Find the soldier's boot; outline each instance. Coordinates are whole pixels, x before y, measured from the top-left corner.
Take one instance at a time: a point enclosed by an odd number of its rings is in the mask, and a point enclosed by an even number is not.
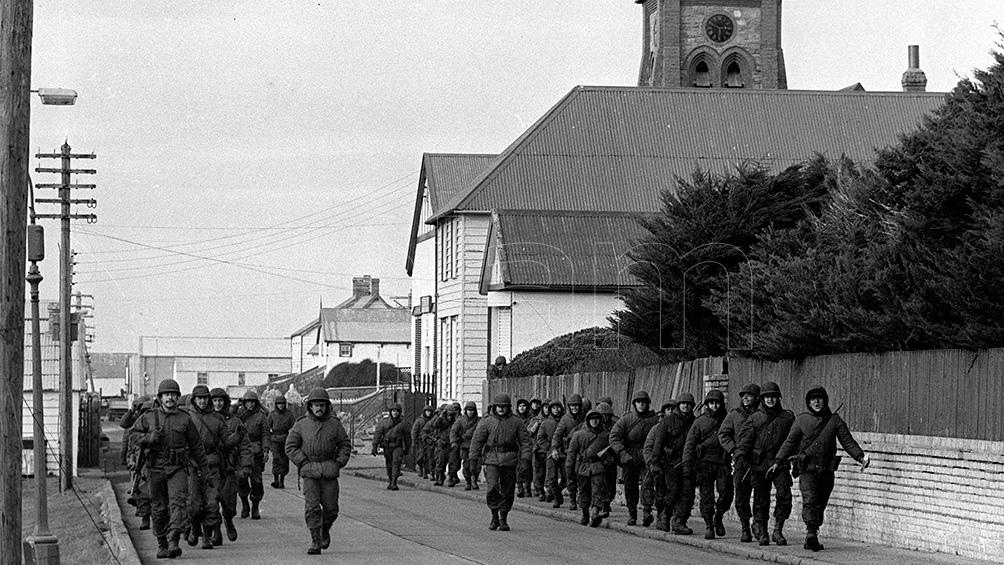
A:
[[[590,508],[590,521],[589,526],[594,528],[599,526],[603,518],[602,514],[601,509],[594,506]]]
[[[312,555],[316,555],[321,553],[322,546],[321,539],[321,528],[310,528],[311,540],[311,544],[307,550],[307,554]]]
[[[447,484],[447,486],[451,488],[457,485],[460,481],[455,475],[451,474],[451,476]]]
[[[590,519],[590,515],[588,507],[581,508],[581,518],[579,523],[584,526],[589,525]]]
[[[475,490],[479,490],[479,484],[476,478],[472,481],[472,489]]]
[[[390,490],[394,491],[398,491],[399,487],[397,481],[397,476],[396,476],[391,479]]]
[[[637,507],[628,507],[629,514],[629,518],[626,524],[628,526],[637,526]]]
[[[466,482],[464,490],[467,491],[473,490],[472,489],[472,484],[470,479],[466,479]]]
[[[783,530],[784,520],[779,519],[775,519],[775,526],[771,536],[772,541],[779,546],[783,546],[787,545],[787,541],[783,534]]]
[[[221,525],[218,524],[212,528],[211,543],[212,541],[213,546],[218,546],[222,545],[222,540]]]
[[[323,522],[321,530],[321,548],[327,550],[330,545],[331,541],[330,534],[331,522]]]
[[[191,548],[198,544],[201,531],[201,525],[198,518],[193,518],[188,529],[186,531],[186,535],[185,537],[186,541]]]
[[[655,525],[656,529],[666,532],[670,531],[670,527],[669,522],[665,513],[663,510],[658,510]]]
[[[716,539],[716,534],[714,526],[713,518],[705,518],[705,522],[706,530],[704,538],[707,539]]]
[[[604,503],[600,513],[601,518],[609,518],[611,512],[611,508],[609,502],[605,502],[607,503]]]
[[[726,536],[726,531],[723,522],[723,514],[716,512],[714,519],[714,523],[715,533],[717,537],[722,537]]]
[[[558,492],[554,493],[553,497],[553,501],[552,508],[559,508],[563,504],[564,500],[563,496],[560,490]]]
[[[213,549],[214,546],[212,541],[213,531],[213,527],[204,524],[203,529],[203,540],[201,548],[204,549]]]
[[[168,541],[166,536],[161,536],[157,538],[158,546],[156,557],[160,559],[169,558]]]
[[[250,514],[249,502],[247,496],[240,496],[241,502],[242,507],[240,517],[243,518],[249,518]]]
[[[654,517],[651,508],[643,508],[642,523],[643,527],[647,527],[651,526],[655,518]]]
[[[502,510],[499,517],[499,525],[498,527],[499,531],[510,531],[510,527],[507,522],[508,511]]]
[[[571,511],[575,511],[579,508],[577,504],[574,496],[571,496],[570,504],[569,508]]]
[[[176,558],[182,554],[182,550],[179,545],[180,536],[180,532],[176,530],[172,530],[168,542],[168,558]]]
[[[759,522],[758,520],[756,527],[758,543],[762,546],[766,546],[770,544],[770,538],[768,526],[767,522]]]
[[[278,475],[278,488],[280,489],[284,489],[285,487],[284,481],[285,477],[285,475]]]
[[[522,482],[518,482],[517,485],[517,490],[516,497],[519,498],[523,498],[527,495],[525,495],[524,485]]]
[[[232,542],[238,540],[238,534],[235,525],[233,521],[233,517],[224,517],[224,522],[226,530],[227,535],[227,539]]]
[[[693,530],[687,526],[686,522],[682,519],[677,517],[673,517],[673,523],[671,528],[673,534],[680,535],[689,535],[693,534]]]
[[[806,536],[804,545],[804,549],[816,552],[823,550],[823,546],[818,539],[818,529],[811,527],[807,527],[806,532]]]
[[[251,516],[251,520],[260,520],[261,516],[259,511],[259,507],[260,501],[252,501]]]
[[[752,542],[753,539],[752,534],[750,527],[750,519],[746,518],[741,518],[741,531],[740,542],[747,543]]]
[[[278,488],[278,476],[277,474],[273,474],[273,481],[269,485],[273,488]]]
[[[151,527],[151,521],[149,516],[142,516],[141,519],[141,524],[139,528],[141,530],[149,530]]]
[[[759,541],[761,537],[761,527],[759,521],[754,519],[751,523],[751,531],[753,540]]]
[[[491,510],[492,514],[492,519],[489,525],[489,529],[493,531],[498,529],[500,525],[500,521],[499,514],[498,510]]]
[[[550,497],[550,495],[545,491],[547,490],[541,490],[538,497],[538,501],[543,502],[548,502]]]

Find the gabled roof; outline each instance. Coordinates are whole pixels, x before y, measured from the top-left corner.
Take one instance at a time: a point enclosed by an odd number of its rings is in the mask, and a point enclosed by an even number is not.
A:
[[[445,204],[450,201],[459,193],[470,187],[472,182],[479,178],[483,171],[497,159],[497,155],[483,154],[447,154],[425,153],[422,159],[422,166],[418,186],[406,264],[406,271],[410,277],[412,273],[419,229],[428,217],[437,215]],[[428,189],[428,202],[429,206],[424,215],[426,185]]]
[[[410,330],[411,316],[409,309],[363,309],[325,308],[321,310],[321,326],[323,333],[322,337],[325,342],[370,343],[400,343],[409,344],[411,340]]]
[[[429,222],[457,210],[474,211],[501,209],[649,212],[659,208],[660,191],[675,186],[676,177],[688,178],[697,167],[717,172],[730,172],[738,163],[753,159],[778,169],[808,159],[816,152],[835,159],[843,155],[863,164],[875,159],[875,150],[896,143],[899,135],[916,129],[922,116],[943,104],[944,94],[765,90],[723,90],[577,86],[504,151],[487,171],[467,189],[456,194],[431,217]]]
[[[627,271],[630,261],[627,257],[628,248],[648,233],[639,223],[642,214],[624,213],[501,210],[493,214],[481,278],[481,293],[491,290],[507,290],[580,289],[610,291],[639,284]]]
[[[370,294],[364,295],[354,296],[347,299],[335,307],[338,308],[371,309],[383,309],[394,308],[388,302],[378,295]]]

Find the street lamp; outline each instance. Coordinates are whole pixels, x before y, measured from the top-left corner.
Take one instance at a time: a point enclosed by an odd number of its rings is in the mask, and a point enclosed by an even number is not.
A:
[[[77,97],[77,92],[71,89],[57,88],[42,88],[30,91],[38,94],[43,105],[74,105]]]

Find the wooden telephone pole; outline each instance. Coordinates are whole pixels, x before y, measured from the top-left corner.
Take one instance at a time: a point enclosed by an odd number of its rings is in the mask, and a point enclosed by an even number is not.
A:
[[[26,250],[26,220],[27,216],[31,55],[33,4],[30,0],[0,0],[0,229],[3,233],[3,241],[0,247],[0,513],[0,565],[20,565],[22,561],[22,535],[21,470],[24,358]]]

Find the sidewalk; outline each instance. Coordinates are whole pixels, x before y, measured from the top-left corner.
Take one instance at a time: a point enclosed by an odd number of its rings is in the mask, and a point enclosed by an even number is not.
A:
[[[802,548],[804,530],[798,517],[793,515],[786,528],[787,546],[760,546],[755,543],[739,543],[738,538],[740,527],[737,521],[725,520],[727,537],[714,540],[704,540],[700,517],[691,518],[689,525],[696,531],[692,536],[678,536],[651,528],[626,526],[627,508],[615,504],[609,520],[604,520],[601,526],[632,535],[686,545],[746,558],[793,565],[830,564],[865,565],[889,564],[900,565],[926,564],[937,565],[986,565],[987,562],[949,555],[913,551],[886,546],[871,545],[851,540],[828,537],[824,526],[821,531],[821,540],[826,550],[814,553]],[[433,486],[431,481],[419,478],[413,473],[406,471],[399,481],[401,486],[437,492],[454,497],[484,503],[485,491],[464,491],[462,484],[452,488]],[[342,472],[359,477],[386,482],[383,457],[359,454],[353,456],[349,464]],[[533,498],[515,500],[514,510],[547,516],[559,520],[578,522],[580,513],[568,510],[568,502],[560,509],[553,509],[549,503],[542,503]]]

